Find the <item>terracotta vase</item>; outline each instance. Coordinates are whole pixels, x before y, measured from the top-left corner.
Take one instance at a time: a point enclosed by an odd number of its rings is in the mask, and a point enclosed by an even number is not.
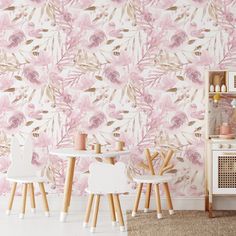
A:
[[[87,134],[83,133],[76,132],[78,133],[75,134],[74,145],[75,150],[86,150],[86,144]]]

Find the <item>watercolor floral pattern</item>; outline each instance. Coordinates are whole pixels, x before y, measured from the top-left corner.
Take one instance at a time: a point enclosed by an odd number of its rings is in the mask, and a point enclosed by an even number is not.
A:
[[[78,128],[88,132],[90,142],[98,141],[104,145],[113,145],[116,140],[123,139],[131,150],[129,162],[134,172],[143,173],[140,163],[143,159],[142,151],[144,147],[169,144],[178,150],[174,159],[175,168],[172,172],[176,177],[172,184],[173,194],[180,196],[198,196],[204,194],[204,69],[234,67],[236,54],[235,0],[218,0],[214,1],[196,0],[187,1],[173,0],[109,0],[105,1],[85,0],[28,0],[22,1],[0,0],[0,13],[0,108],[0,149],[1,195],[9,191],[9,184],[3,179],[9,165],[9,145],[12,134],[16,134],[23,140],[30,131],[34,134],[35,150],[32,161],[39,169],[43,167],[46,174],[51,181],[51,192],[61,192],[64,184],[66,163],[63,159],[48,154],[49,148],[70,146],[73,141],[73,134]],[[83,194],[87,180],[86,173],[92,160],[81,160],[77,162],[75,177],[75,193]]]

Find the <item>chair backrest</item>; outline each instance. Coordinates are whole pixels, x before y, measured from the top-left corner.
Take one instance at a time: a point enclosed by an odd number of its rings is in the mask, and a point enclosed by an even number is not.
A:
[[[162,156],[162,163],[159,170],[158,174],[161,175],[163,175],[164,172],[173,168],[174,166],[170,164],[169,163],[174,153],[175,152],[171,149],[169,149],[166,154],[161,151],[160,154],[161,158]],[[150,150],[148,148],[145,150],[148,166],[149,170],[153,176],[154,174],[155,176],[155,172],[152,161],[156,158],[159,154],[158,152],[153,152],[155,153],[151,155]]]
[[[8,178],[27,177],[31,177],[36,175],[36,169],[32,164],[33,145],[31,136],[28,136],[24,146],[24,150],[22,151],[19,143],[16,137],[12,137],[10,152],[11,164],[7,172],[7,176]]]
[[[108,163],[99,162],[95,162],[90,165],[89,170],[90,173],[88,181],[88,188],[91,193],[99,194],[114,193],[125,193],[129,191],[128,181],[126,172],[126,168],[125,164],[121,162],[117,162],[117,163],[113,165]]]

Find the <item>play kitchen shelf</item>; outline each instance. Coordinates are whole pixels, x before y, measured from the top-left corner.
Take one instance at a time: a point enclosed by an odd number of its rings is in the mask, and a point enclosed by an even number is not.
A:
[[[205,207],[209,213],[209,217],[212,217],[213,203],[213,199],[214,195],[232,195],[236,194],[236,68],[235,71],[231,70],[214,70],[206,71],[206,85],[205,89],[206,93],[206,111],[205,115],[206,125],[206,163],[205,167],[206,177],[206,190]]]

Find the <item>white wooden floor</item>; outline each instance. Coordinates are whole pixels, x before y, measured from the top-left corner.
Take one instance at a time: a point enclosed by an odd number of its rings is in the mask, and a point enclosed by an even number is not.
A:
[[[101,211],[99,213],[97,226],[96,233],[90,233],[89,228],[83,228],[82,225],[84,214],[84,212],[72,212],[68,215],[67,222],[63,223],[59,222],[59,212],[51,212],[51,216],[49,218],[45,217],[42,211],[38,211],[35,215],[28,210],[23,220],[18,218],[18,213],[13,211],[10,216],[5,215],[5,212],[1,210],[0,215],[0,235],[5,236],[68,236],[85,236],[89,235],[100,236],[127,236],[127,232],[120,232],[118,226],[114,227],[111,224],[109,212]],[[126,218],[125,214],[123,218]]]

